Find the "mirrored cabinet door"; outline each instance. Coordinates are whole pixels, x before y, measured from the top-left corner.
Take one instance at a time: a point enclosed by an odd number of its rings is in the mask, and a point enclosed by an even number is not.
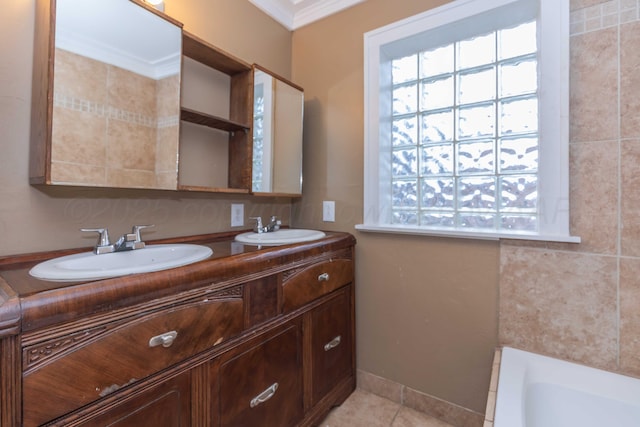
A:
[[[74,185],[123,188],[176,189],[180,103],[180,81],[182,32],[181,25],[161,16],[130,0],[58,0],[49,2],[38,2],[37,19],[46,25],[36,28],[36,56],[46,49],[47,64],[34,60],[34,109],[36,116],[33,121],[31,183],[38,184]]]
[[[277,76],[258,66],[254,66],[254,106],[252,190],[254,194],[264,193],[294,196],[301,195],[302,191],[302,156],[303,116],[304,92],[300,87],[284,79]]]

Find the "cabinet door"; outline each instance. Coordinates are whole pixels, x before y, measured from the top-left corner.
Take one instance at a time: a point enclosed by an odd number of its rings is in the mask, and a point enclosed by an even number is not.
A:
[[[176,166],[179,128],[177,122],[180,97],[179,87],[180,77],[181,24],[165,15],[148,12],[135,3],[127,0],[91,1],[36,1],[35,56],[33,79],[34,89],[30,173],[31,183],[116,188],[140,188],[176,190]],[[145,52],[145,60],[137,59],[140,51]]]
[[[188,371],[155,387],[135,395],[128,396],[118,402],[113,406],[105,410],[99,410],[100,415],[79,421],[63,420],[52,425],[89,427],[98,426],[121,427],[139,427],[143,426],[164,427],[187,427],[191,425],[191,412],[190,378]]]
[[[294,425],[302,419],[303,409],[301,367],[301,327],[299,322],[288,324],[277,334],[251,347],[245,351],[221,362],[219,373],[219,409],[220,427],[245,427],[268,426],[286,427]]]
[[[312,403],[315,404],[334,388],[342,380],[353,374],[353,368],[352,359],[353,355],[352,346],[351,309],[349,288],[345,288],[334,297],[311,312],[311,330],[312,386]]]
[[[257,193],[271,193],[295,196],[301,195],[302,189],[302,157],[304,93],[302,88],[276,75],[257,65],[254,65],[254,116],[253,151],[252,190]]]

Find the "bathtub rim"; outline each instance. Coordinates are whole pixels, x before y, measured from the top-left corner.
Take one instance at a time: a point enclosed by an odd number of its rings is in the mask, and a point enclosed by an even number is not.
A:
[[[549,356],[524,350],[504,346],[496,349],[496,359],[499,353],[499,362],[494,362],[491,383],[496,383],[494,401],[491,402],[491,389],[487,405],[487,416],[491,412],[491,419],[486,416],[484,427],[521,427],[525,425],[525,387],[530,384],[545,383],[571,388],[577,391],[599,396],[627,403],[636,406],[640,406],[637,398],[640,394],[640,378],[631,376]],[[593,380],[598,381],[594,386]],[[491,403],[493,408],[488,407]]]

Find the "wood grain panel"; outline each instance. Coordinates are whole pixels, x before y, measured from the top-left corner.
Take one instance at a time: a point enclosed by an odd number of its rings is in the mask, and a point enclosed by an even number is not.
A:
[[[34,366],[28,365],[23,377],[23,409],[25,426],[35,426],[109,394],[208,348],[218,344],[240,333],[243,327],[243,304],[241,299],[219,301],[207,299],[197,303],[131,321],[88,342],[82,341],[79,346],[69,345],[68,349],[52,354],[50,360],[39,361]],[[157,346],[150,347],[149,338],[175,330],[178,336],[170,347]],[[51,342],[24,349],[23,358],[27,359],[45,345],[44,356],[48,346],[55,346],[56,342]]]
[[[336,259],[312,265],[303,269],[294,271],[289,275],[286,276],[283,282],[283,312],[289,312],[298,308],[351,282],[353,278],[353,262],[349,259]],[[320,277],[326,277],[326,280]]]

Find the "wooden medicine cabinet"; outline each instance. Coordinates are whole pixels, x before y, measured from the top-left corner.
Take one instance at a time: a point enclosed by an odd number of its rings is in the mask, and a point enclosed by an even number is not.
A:
[[[301,195],[302,167],[302,127],[303,89],[257,65],[250,65],[182,29],[182,24],[138,0],[38,0],[36,4],[30,172],[30,184],[155,189],[297,197]],[[259,88],[258,96],[269,95],[261,99],[266,109],[254,111],[254,87]],[[125,55],[118,55],[125,47],[134,49]],[[93,43],[77,43],[86,39]]]

